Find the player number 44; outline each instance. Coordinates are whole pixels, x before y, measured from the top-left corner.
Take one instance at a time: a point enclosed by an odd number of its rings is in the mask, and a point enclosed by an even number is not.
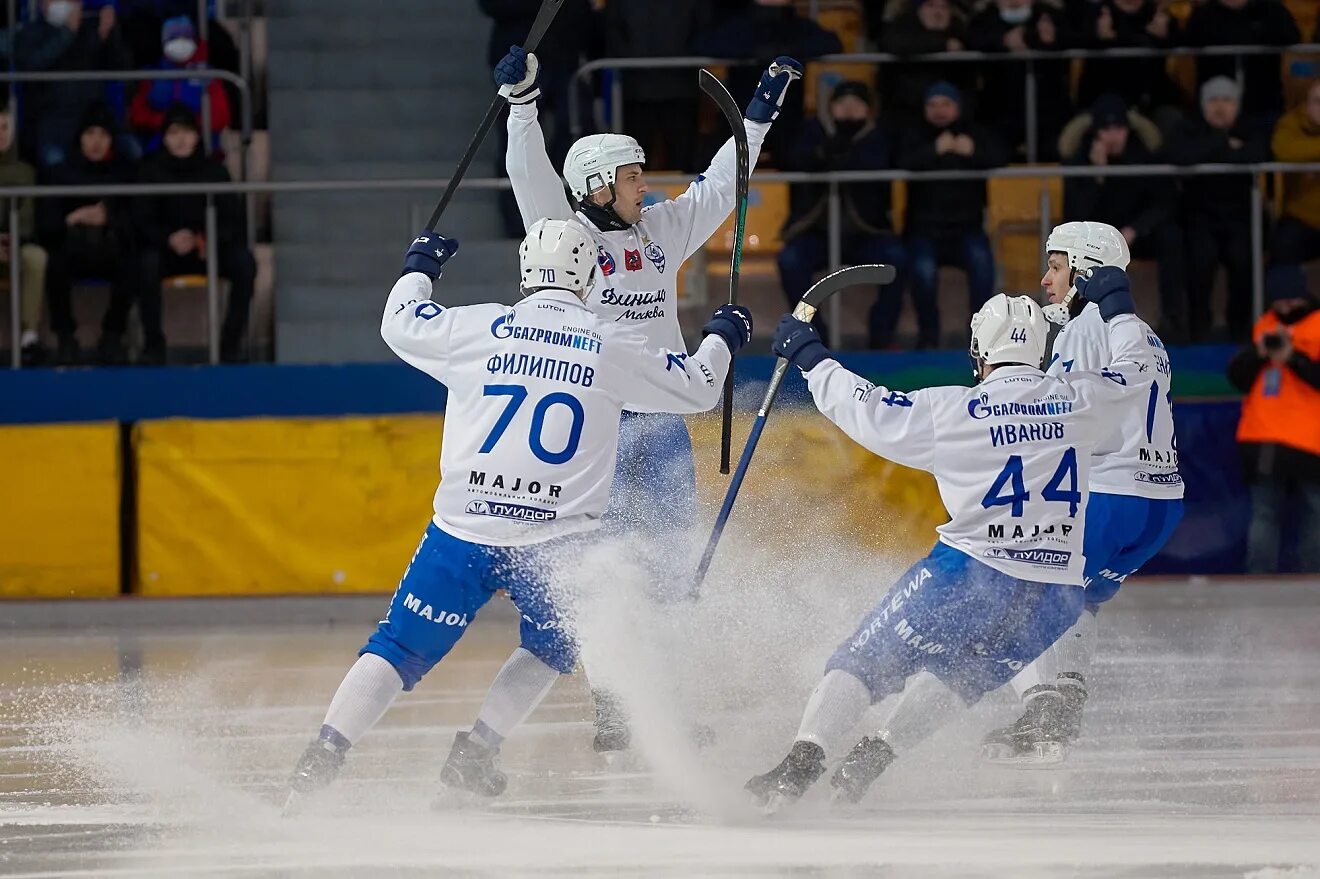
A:
[[[983,508],[987,509],[998,506],[1011,506],[1011,517],[1023,517],[1025,506],[1031,496],[1025,485],[1023,470],[1023,458],[1019,455],[1011,455],[982,500]],[[1063,502],[1069,505],[1069,517],[1075,517],[1081,504],[1082,498],[1078,484],[1077,454],[1075,448],[1069,447],[1064,452],[1054,473],[1041,491],[1041,499],[1047,502]]]

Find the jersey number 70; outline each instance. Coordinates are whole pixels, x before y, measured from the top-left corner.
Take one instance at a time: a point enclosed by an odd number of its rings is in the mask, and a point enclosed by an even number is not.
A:
[[[533,411],[528,439],[530,450],[541,461],[554,465],[566,463],[575,455],[580,442],[585,416],[581,402],[571,395],[563,392],[554,392],[544,396],[537,402]],[[479,454],[488,454],[493,450],[509,427],[517,412],[528,397],[528,389],[520,385],[486,385],[483,390],[483,396],[509,396],[509,401],[479,450]],[[556,405],[566,406],[573,417],[565,447],[557,452],[548,451],[544,446],[542,438],[546,415]]]

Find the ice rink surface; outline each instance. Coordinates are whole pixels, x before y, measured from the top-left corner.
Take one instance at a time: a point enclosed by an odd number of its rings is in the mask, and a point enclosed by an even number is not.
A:
[[[767,818],[752,811],[738,793],[742,783],[783,756],[825,657],[887,585],[858,575],[779,592],[774,606],[738,590],[658,612],[623,609],[610,622],[619,637],[583,654],[628,670],[610,679],[635,712],[637,748],[610,764],[591,751],[590,697],[582,674],[562,681],[500,756],[511,782],[505,796],[486,803],[437,802],[438,775],[454,733],[473,721],[486,687],[514,643],[515,619],[507,607],[490,607],[453,654],[352,751],[339,783],[294,820],[278,817],[284,783],[385,598],[360,603],[359,622],[327,626],[308,599],[306,621],[226,622],[222,604],[170,603],[179,625],[145,624],[121,613],[113,623],[44,629],[10,623],[0,635],[0,877],[520,877],[524,876],[783,877],[1320,877],[1320,583],[1300,580],[1130,583],[1104,612],[1083,741],[1059,769],[1028,770],[982,765],[975,746],[984,730],[1017,716],[1009,696],[996,692],[924,746],[901,756],[858,807],[840,808],[827,801],[825,784],[789,811]],[[719,739],[699,752],[684,730],[697,720],[711,723]]]

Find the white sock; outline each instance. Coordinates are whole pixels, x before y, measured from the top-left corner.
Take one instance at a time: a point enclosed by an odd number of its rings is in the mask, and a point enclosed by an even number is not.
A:
[[[1009,683],[1018,696],[1022,698],[1028,690],[1042,683],[1042,677],[1038,667],[1039,658],[1023,668]],[[1053,676],[1051,674],[1051,683]]]
[[[379,721],[403,688],[403,682],[394,667],[385,659],[374,654],[362,654],[346,675],[335,694],[324,719],[324,725],[332,728],[351,745]]]
[[[515,649],[497,675],[488,691],[473,728],[473,734],[490,747],[498,748],[505,737],[528,717],[544,698],[559,677],[559,673],[524,648],[520,647]]]
[[[932,673],[921,672],[910,681],[878,733],[897,755],[905,754],[909,749],[927,738],[963,710],[962,700]]]
[[[1096,614],[1084,610],[1076,623],[1042,654],[1034,664],[1039,672],[1040,682],[1053,686],[1059,684],[1058,674],[1078,674],[1084,677],[1089,674],[1097,636]]]
[[[851,734],[872,703],[870,690],[859,679],[839,669],[829,671],[812,692],[802,718],[795,740],[813,742],[823,749],[828,760]],[[846,746],[851,747],[853,741],[847,741]]]

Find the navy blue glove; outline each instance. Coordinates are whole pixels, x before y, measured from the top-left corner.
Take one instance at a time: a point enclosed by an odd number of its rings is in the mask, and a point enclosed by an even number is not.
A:
[[[753,326],[751,313],[747,308],[737,305],[727,304],[716,309],[711,318],[703,327],[703,336],[714,334],[720,336],[726,343],[731,353],[735,353],[750,340]]]
[[[494,73],[494,81],[501,86],[499,93],[507,99],[510,104],[519,105],[529,103],[540,95],[539,80],[539,62],[535,55],[527,53],[522,47],[514,45],[496,66]]]
[[[788,56],[778,56],[762,75],[755,93],[745,111],[745,117],[750,121],[760,123],[769,123],[778,117],[788,87],[792,81],[803,78],[803,65],[798,61]]]
[[[1118,316],[1126,314],[1135,314],[1135,306],[1130,287],[1130,279],[1125,270],[1115,266],[1100,266],[1088,269],[1076,278],[1074,284],[1078,295],[1097,305],[1103,320],[1107,322]]]
[[[818,332],[812,324],[800,320],[788,313],[780,319],[775,331],[772,349],[775,353],[786,358],[806,373],[823,361],[832,357],[831,353],[822,342]]]
[[[414,240],[406,253],[403,274],[418,272],[425,274],[433,281],[441,274],[444,265],[459,249],[459,240],[445,238],[433,232],[423,230]]]

